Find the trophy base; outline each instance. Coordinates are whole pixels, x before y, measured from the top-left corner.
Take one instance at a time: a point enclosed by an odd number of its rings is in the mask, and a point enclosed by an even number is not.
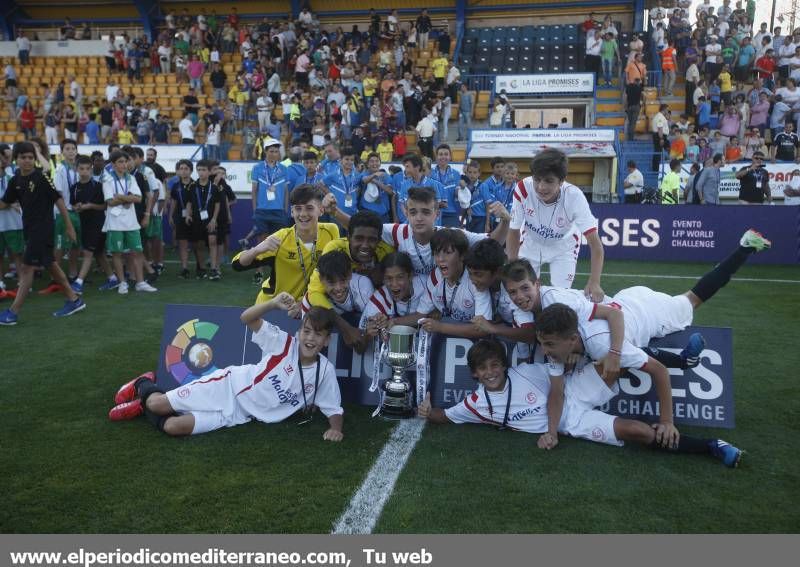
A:
[[[382,406],[378,415],[383,419],[390,421],[397,421],[416,417],[416,412],[411,408],[404,408],[388,407]]]

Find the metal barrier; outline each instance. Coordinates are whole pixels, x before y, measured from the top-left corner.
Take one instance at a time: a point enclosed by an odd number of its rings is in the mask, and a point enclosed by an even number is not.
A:
[[[495,75],[464,75],[461,82],[467,84],[469,90],[488,91],[493,92],[494,90]]]

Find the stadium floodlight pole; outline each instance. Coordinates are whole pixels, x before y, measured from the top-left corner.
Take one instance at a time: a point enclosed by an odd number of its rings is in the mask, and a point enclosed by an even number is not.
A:
[[[772,0],[771,14],[770,27],[770,31],[774,30],[775,17],[776,7],[777,0]]]

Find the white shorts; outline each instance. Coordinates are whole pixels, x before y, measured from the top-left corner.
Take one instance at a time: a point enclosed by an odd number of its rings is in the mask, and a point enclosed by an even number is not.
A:
[[[539,260],[538,258],[535,260],[528,258],[537,275],[541,278],[541,265],[548,264],[550,275],[550,285],[554,287],[566,288],[568,289],[572,287],[576,273],[577,259],[577,255],[573,255],[569,251],[550,260],[545,259]]]
[[[621,304],[625,317],[625,338],[638,347],[646,347],[652,338],[660,338],[672,333],[681,331],[693,323],[693,307],[689,299],[686,295],[671,296],[664,293],[655,291],[642,285],[622,290],[613,297],[612,301]]]
[[[596,407],[606,403],[618,394],[619,388],[616,382],[612,388],[604,382],[591,363],[581,369],[577,369],[565,378],[564,406],[559,427],[559,431],[570,436],[607,444],[621,446],[623,443],[617,439],[614,430],[614,422],[616,417],[595,409]]]
[[[191,413],[195,419],[193,435],[242,424],[249,422],[252,418],[241,407],[236,400],[231,384],[231,373],[237,369],[225,369],[172,390],[166,394],[171,406],[177,413]]]

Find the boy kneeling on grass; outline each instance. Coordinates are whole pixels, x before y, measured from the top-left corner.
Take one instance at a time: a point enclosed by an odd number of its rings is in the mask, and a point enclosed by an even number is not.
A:
[[[116,405],[108,415],[112,421],[128,420],[143,414],[158,429],[172,436],[194,435],[246,423],[254,418],[265,423],[280,422],[299,412],[305,416],[303,423],[310,421],[317,406],[328,419],[329,426],[322,438],[329,441],[342,441],[343,412],[335,367],[320,351],[327,346],[335,323],[335,313],[329,309],[313,307],[306,313],[296,336],[291,336],[276,326],[263,320],[261,315],[278,308],[288,311],[296,303],[289,293],[282,292],[266,302],[257,304],[242,312],[241,319],[252,331],[252,341],[262,349],[263,359],[257,364],[228,367],[166,393],[156,385],[154,373],[147,373],[123,385],[115,396]]]
[[[568,373],[563,383],[551,385],[547,364],[522,364],[509,369],[505,345],[496,339],[480,339],[469,349],[467,356],[468,367],[480,386],[460,403],[446,409],[432,408],[429,393],[418,409],[418,415],[434,423],[481,423],[531,433],[543,433],[538,442],[540,448],[554,448],[557,432],[591,441],[620,446],[626,441],[636,442],[654,449],[684,453],[707,454],[719,459],[728,467],[737,467],[741,456],[739,449],[719,439],[702,439],[682,435],[674,441],[665,437],[658,439],[655,425],[609,415],[594,409],[617,394],[616,379],[611,385],[601,377],[602,368],[587,364]],[[537,331],[543,343],[557,339],[572,342],[577,340],[577,315],[564,304],[546,308],[537,322]],[[560,407],[554,412],[554,396],[560,399]]]

